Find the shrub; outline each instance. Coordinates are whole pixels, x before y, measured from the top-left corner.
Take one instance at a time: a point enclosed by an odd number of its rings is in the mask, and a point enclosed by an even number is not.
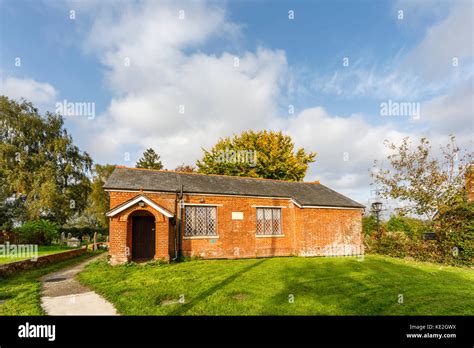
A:
[[[436,240],[422,240],[422,233],[428,231],[429,224],[420,220],[405,217],[393,216],[386,224],[382,225],[380,239],[372,238],[373,234],[365,232],[365,241],[369,252],[378,253],[401,258],[411,258],[422,261],[440,262],[446,264],[472,266],[474,255],[474,203],[461,202],[453,205],[439,214],[435,222],[433,231],[436,235]]]
[[[424,232],[428,232],[429,228],[427,223],[421,220],[413,218],[406,217],[394,215],[390,217],[390,218],[386,225],[387,230],[391,232],[403,232],[409,237],[413,239],[421,239]]]
[[[43,219],[39,220],[28,221],[19,227],[14,229],[14,232],[17,238],[17,241],[21,243],[31,244],[46,245],[50,245],[53,240],[59,238],[59,227],[56,223],[46,220]]]
[[[375,231],[376,231],[377,227],[377,225],[376,220],[374,216],[366,216],[362,218],[362,225],[364,236],[372,236]]]
[[[441,251],[441,257],[444,262],[457,264],[472,265],[472,261],[474,257],[474,202],[462,202],[453,206],[439,214],[437,218],[437,236]]]
[[[435,241],[413,240],[402,231],[392,232],[388,231],[382,235],[380,239],[375,239],[366,238],[366,243],[369,247],[368,251],[372,252],[400,258],[410,258],[422,261],[440,262],[439,251],[439,247]]]

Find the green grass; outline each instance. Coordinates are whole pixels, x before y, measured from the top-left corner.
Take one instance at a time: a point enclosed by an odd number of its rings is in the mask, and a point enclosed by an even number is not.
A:
[[[79,280],[102,295],[115,305],[120,313],[126,315],[474,315],[474,270],[466,268],[459,268],[390,258],[382,256],[370,255],[360,261],[356,258],[300,258],[296,257],[282,258],[235,260],[199,260],[173,264],[155,265],[110,266],[104,261],[93,262],[79,275]],[[399,303],[399,295],[403,295],[403,303]],[[184,294],[184,303],[177,302]],[[290,303],[290,296],[294,296],[294,303]]]
[[[53,254],[69,250],[76,249],[74,248],[65,246],[55,245],[51,245],[49,246],[38,246],[38,256],[48,255],[49,254]],[[0,264],[2,264],[23,260],[30,258],[28,257],[0,257]]]
[[[44,275],[58,270],[62,268],[76,264],[96,254],[96,252],[87,252],[86,254],[54,264],[35,269],[20,272],[16,274],[6,277],[0,277],[0,301],[5,300],[5,302],[0,304],[0,315],[43,315],[44,313],[40,305],[41,287],[41,282],[37,279]]]

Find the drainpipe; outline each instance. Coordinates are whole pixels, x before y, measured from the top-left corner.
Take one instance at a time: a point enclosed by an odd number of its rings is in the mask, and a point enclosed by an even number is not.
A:
[[[182,230],[182,226],[183,206],[183,186],[182,183],[180,187],[179,202],[179,211],[178,230],[178,257],[182,257],[182,240],[181,236]]]
[[[183,190],[183,186],[181,183],[180,187],[180,191],[176,190],[175,204],[174,217],[175,221],[174,222],[174,249],[175,249],[173,261],[177,260],[182,254],[181,250],[182,246],[181,244],[182,214]]]
[[[176,190],[175,204],[174,215],[173,227],[174,243],[174,258],[171,260],[174,261],[178,258],[178,245],[177,226],[177,218],[178,198],[178,190]]]

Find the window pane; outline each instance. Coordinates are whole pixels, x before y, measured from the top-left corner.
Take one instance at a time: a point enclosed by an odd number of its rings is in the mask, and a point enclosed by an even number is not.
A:
[[[201,207],[194,207],[194,208],[196,212],[196,217],[195,234],[198,235],[206,235],[206,217],[205,212],[206,214],[205,208]]]
[[[212,207],[208,207],[207,209],[206,207],[207,215],[207,234],[210,235],[215,235],[216,233],[216,208]]]
[[[257,221],[256,228],[256,233],[260,235],[270,235],[275,234],[277,235],[282,233],[281,220],[281,208],[256,208]]]
[[[272,234],[272,209],[264,209],[264,234]]]
[[[200,236],[217,235],[217,218],[216,207],[185,206],[185,220],[184,224],[185,228],[184,236]]]
[[[194,223],[193,218],[193,211],[192,207],[185,207],[185,236],[188,236],[193,235],[193,227]]]
[[[264,216],[263,209],[259,208],[257,208],[257,234],[263,234],[264,230]]]
[[[273,234],[281,234],[281,210],[279,209],[272,209],[273,211]]]

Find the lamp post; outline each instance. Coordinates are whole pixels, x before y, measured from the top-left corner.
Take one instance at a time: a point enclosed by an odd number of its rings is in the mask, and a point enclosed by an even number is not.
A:
[[[382,203],[378,201],[371,203],[372,212],[375,213],[377,229],[377,238],[380,238],[380,213],[382,210]]]

